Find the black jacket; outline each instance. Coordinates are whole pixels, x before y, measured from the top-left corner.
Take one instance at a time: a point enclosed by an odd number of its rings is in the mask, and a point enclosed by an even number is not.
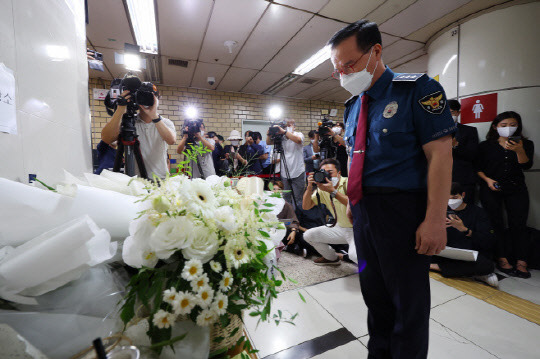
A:
[[[477,154],[479,141],[478,132],[475,127],[464,125],[457,123],[457,131],[455,137],[459,144],[453,149],[453,158],[452,181],[462,184],[475,184],[478,178],[474,167],[474,161]]]
[[[447,227],[447,245],[451,247],[465,249],[475,250],[485,254],[491,253],[495,243],[495,239],[489,217],[483,208],[469,204],[461,211],[456,211],[456,215],[461,219],[466,227],[472,230],[472,236],[468,237],[463,233],[452,227]]]

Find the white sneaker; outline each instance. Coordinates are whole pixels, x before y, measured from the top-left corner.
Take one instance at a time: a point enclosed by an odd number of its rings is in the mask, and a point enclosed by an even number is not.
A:
[[[479,280],[486,283],[491,286],[497,288],[499,284],[497,275],[494,273],[490,273],[492,274],[481,276],[476,276],[475,279]]]

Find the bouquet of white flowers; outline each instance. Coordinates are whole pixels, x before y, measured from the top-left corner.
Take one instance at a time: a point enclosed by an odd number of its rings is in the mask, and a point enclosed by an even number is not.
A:
[[[275,205],[264,200],[264,195],[241,195],[231,187],[230,179],[214,176],[209,180],[195,179],[191,180],[184,176],[174,176],[155,184],[147,184],[148,193],[140,200],[152,205],[130,224],[130,236],[124,241],[123,258],[127,265],[140,269],[128,284],[126,297],[120,317],[126,324],[134,318],[138,308],[141,304],[149,315],[150,328],[147,332],[156,351],[185,337],[171,338],[171,326],[181,318],[186,318],[201,326],[216,325],[226,327],[230,321],[230,315],[241,315],[242,311],[249,308],[255,308],[249,315],[260,316],[261,321],[269,320],[272,299],[277,297],[276,289],[283,281],[275,278],[270,269],[276,269],[285,277],[277,267],[270,268],[266,257],[274,251],[269,232],[280,226],[273,209]],[[284,319],[281,315],[276,319],[288,322],[295,318]]]

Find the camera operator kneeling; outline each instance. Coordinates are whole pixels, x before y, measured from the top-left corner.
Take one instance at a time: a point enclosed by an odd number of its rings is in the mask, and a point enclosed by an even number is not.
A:
[[[205,126],[200,119],[200,124],[194,129],[187,125],[185,126],[182,138],[178,146],[177,151],[178,154],[182,154],[187,146],[198,146],[200,142],[210,151],[201,156],[197,155],[197,162],[191,161],[189,165],[192,173],[192,178],[205,178],[212,175],[216,175],[212,156],[212,152],[215,147],[215,141],[205,137]]]
[[[314,260],[315,265],[340,265],[340,257],[329,244],[349,244],[349,258],[355,262],[357,261],[356,251],[354,243],[354,237],[352,225],[346,216],[346,212],[348,200],[347,194],[347,187],[348,179],[341,176],[340,167],[339,162],[333,159],[327,159],[321,162],[321,169],[327,172],[330,178],[326,177],[324,183],[316,183],[313,173],[308,176],[308,185],[303,197],[303,209],[308,210],[317,205],[317,193],[319,194],[320,200],[331,212],[335,219],[337,214],[337,224],[333,227],[329,227],[325,225],[309,229],[304,234],[304,239],[316,249],[322,256]],[[314,193],[314,185],[316,185],[317,189]]]
[[[494,272],[494,264],[491,259],[492,253],[495,243],[495,238],[489,218],[486,212],[481,208],[473,204],[463,202],[466,194],[460,184],[453,182],[451,189],[451,194],[448,202],[450,209],[448,210],[446,222],[447,230],[447,246],[451,247],[478,251],[477,261],[463,261],[450,259],[437,256],[432,256],[431,270],[440,271],[444,277],[473,277],[495,287],[498,287],[498,279]]]

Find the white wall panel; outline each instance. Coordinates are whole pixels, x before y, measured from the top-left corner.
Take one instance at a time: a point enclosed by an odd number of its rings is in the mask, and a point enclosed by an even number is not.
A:
[[[457,82],[458,48],[458,35],[456,34],[457,28],[455,28],[444,33],[438,38],[431,43],[428,49],[428,75],[431,77],[439,76],[439,81],[445,90],[448,99],[457,97]]]
[[[0,166],[0,176],[27,182],[29,173],[37,174],[39,178],[53,185],[63,177],[63,168],[77,175],[91,170],[90,121],[88,106],[88,67],[86,57],[86,42],[84,18],[84,2],[71,0],[43,2],[36,0],[2,0],[2,34],[9,34],[15,47],[15,55],[16,63],[9,66],[14,69],[17,91],[17,109],[18,135],[1,135],[0,151],[10,154],[9,159],[3,159]],[[57,46],[67,55],[63,59],[51,57],[48,46]],[[0,51],[0,59],[10,56],[7,52],[13,53],[13,46],[9,47],[2,43]],[[12,8],[13,20],[6,19],[5,9]]]
[[[464,96],[486,90],[492,90],[520,86],[531,86],[540,85],[540,69],[538,65],[540,57],[540,27],[538,23],[538,14],[540,14],[540,1],[522,5],[518,5],[486,14],[461,25],[460,82],[464,84],[460,88],[460,95]]]

